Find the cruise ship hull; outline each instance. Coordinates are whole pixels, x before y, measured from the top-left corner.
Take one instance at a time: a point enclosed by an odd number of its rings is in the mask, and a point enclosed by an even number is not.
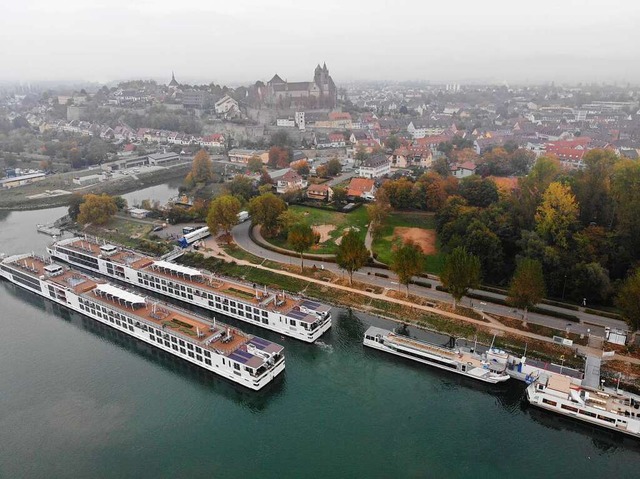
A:
[[[266,308],[261,308],[251,305],[258,314],[240,314],[239,309],[232,308],[219,301],[212,300],[211,295],[204,291],[199,294],[195,294],[196,286],[184,284],[195,291],[191,294],[182,291],[172,290],[161,283],[147,280],[153,275],[147,271],[142,272],[128,265],[115,265],[106,258],[94,256],[91,261],[79,262],[69,254],[67,249],[54,244],[46,250],[53,258],[83,269],[109,277],[162,295],[168,298],[175,299],[263,328],[306,342],[312,343],[330,329],[332,320],[330,312],[316,322],[313,330],[305,329],[301,321],[290,317],[286,314]],[[231,299],[239,304],[243,302],[237,298]],[[175,283],[180,283],[180,279],[171,279]],[[167,280],[161,277],[162,282]]]
[[[43,277],[32,277],[29,285],[24,278],[16,277],[19,273],[11,270],[3,264],[0,270],[0,277],[5,279],[26,290],[38,294],[47,300],[51,301],[146,343],[224,378],[253,390],[259,390],[263,388],[284,371],[285,367],[285,360],[282,356],[272,369],[259,378],[254,378],[239,374],[234,368],[230,367],[230,361],[222,362],[223,357],[212,354],[209,365],[204,363],[189,355],[189,351],[183,352],[172,350],[168,332],[163,340],[156,329],[157,339],[152,339],[152,333],[138,321],[113,320],[113,315],[108,315],[106,311],[98,313],[93,309],[86,306],[88,300],[68,289],[63,291],[56,288],[55,293],[51,293],[51,284]]]

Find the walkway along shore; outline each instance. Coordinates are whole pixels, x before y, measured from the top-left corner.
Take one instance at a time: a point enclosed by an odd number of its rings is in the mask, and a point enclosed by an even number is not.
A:
[[[340,290],[366,298],[382,300],[402,306],[456,320],[494,331],[507,333],[513,335],[549,343],[558,346],[558,343],[554,342],[552,338],[534,333],[513,328],[487,317],[488,322],[467,317],[462,315],[415,303],[410,301],[394,298],[382,293],[369,292],[345,286],[332,283],[284,270],[271,268],[232,257],[222,249],[214,238],[209,238],[205,243],[205,248],[212,252],[208,255],[217,257],[227,262],[234,262],[239,265],[247,266],[298,279],[306,282],[318,284],[326,287]],[[580,345],[575,345],[566,349],[582,354],[602,357],[602,350]],[[618,355],[614,355],[604,359],[624,361],[631,364],[640,365],[640,359]],[[397,322],[402,322],[396,319]]]

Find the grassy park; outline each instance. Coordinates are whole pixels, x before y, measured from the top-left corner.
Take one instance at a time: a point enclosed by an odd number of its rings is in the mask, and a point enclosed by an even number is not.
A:
[[[341,238],[348,228],[355,228],[363,240],[366,235],[368,223],[368,215],[365,207],[361,207],[349,213],[334,212],[316,208],[296,205],[291,205],[289,209],[300,214],[306,223],[314,228],[315,231],[321,236],[320,242],[309,250],[309,253],[320,254],[334,254]],[[285,235],[267,239],[268,241],[275,245],[283,248],[290,249]]]
[[[387,264],[391,262],[392,251],[394,246],[404,240],[412,240],[420,246],[427,257],[427,272],[437,274],[441,272],[444,262],[444,255],[440,252],[435,229],[435,217],[432,213],[410,212],[392,212],[387,218],[378,236],[373,242],[372,246],[373,252],[377,254],[377,260]]]

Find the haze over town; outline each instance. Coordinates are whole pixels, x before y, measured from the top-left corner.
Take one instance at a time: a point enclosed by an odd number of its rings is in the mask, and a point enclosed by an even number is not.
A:
[[[0,21],[0,56],[3,61],[0,81],[84,81],[111,82],[125,79],[148,78],[166,81],[167,71],[176,70],[185,82],[200,83],[246,84],[259,79],[265,80],[276,71],[286,80],[306,77],[310,58],[326,61],[340,80],[426,80],[436,82],[490,83],[599,82],[637,83],[640,78],[638,58],[640,4],[623,0],[552,1],[544,0],[531,4],[499,0],[487,3],[468,0],[433,3],[404,0],[385,2],[326,0],[322,3],[287,0],[266,3],[244,0],[225,2],[150,0],[103,0],[52,2],[40,0],[5,3]]]

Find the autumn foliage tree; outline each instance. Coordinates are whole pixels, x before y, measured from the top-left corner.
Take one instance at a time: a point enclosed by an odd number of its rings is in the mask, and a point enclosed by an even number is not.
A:
[[[568,247],[569,236],[576,226],[578,217],[578,205],[570,187],[558,182],[552,182],[544,193],[542,203],[538,208],[535,216],[536,224],[536,232],[550,243],[564,249]]]
[[[406,297],[409,293],[409,285],[413,277],[421,273],[424,269],[426,259],[420,247],[415,243],[411,241],[407,241],[395,249],[392,254],[392,259],[389,267],[398,277],[398,283],[406,286]]]
[[[336,257],[336,262],[340,268],[344,269],[349,275],[349,282],[352,284],[353,273],[365,265],[369,257],[369,253],[362,239],[355,230],[350,229],[342,238],[337,250]]]
[[[480,283],[481,269],[481,264],[478,257],[470,253],[463,247],[457,247],[447,256],[445,262],[440,278],[443,285],[453,297],[454,301],[453,305],[455,310],[458,302],[467,294],[469,289],[477,287]]]
[[[545,294],[545,284],[542,266],[540,262],[534,259],[524,258],[518,264],[510,285],[507,299],[508,303],[517,308],[523,309],[524,313],[523,320],[527,320],[528,310],[542,300]]]
[[[291,159],[290,152],[288,149],[280,146],[273,146],[269,149],[268,156],[268,165],[272,168],[286,168],[289,164]]]
[[[256,173],[261,172],[263,168],[263,164],[262,161],[260,157],[254,155],[250,158],[249,159],[247,165],[248,170],[254,173]]]
[[[207,218],[207,224],[211,233],[216,235],[221,228],[225,233],[230,241],[230,231],[238,222],[238,214],[241,209],[241,203],[236,197],[229,195],[223,195],[211,201]]]
[[[315,242],[315,237],[312,227],[305,223],[297,223],[289,228],[289,231],[287,237],[287,242],[293,250],[300,254],[301,264],[301,273],[303,270],[303,258],[304,251],[308,250]]]
[[[287,209],[286,203],[279,197],[271,193],[265,193],[252,199],[249,204],[249,212],[251,216],[253,224],[261,225],[262,229],[262,234],[266,236],[271,236],[278,231],[280,215]]]
[[[622,312],[623,316],[634,330],[638,330],[640,327],[640,268],[636,268],[624,281],[616,299],[616,304]]]
[[[214,178],[213,165],[210,157],[206,150],[201,149],[194,157],[190,174],[191,176],[190,180],[194,183],[207,183],[212,182]]]
[[[114,198],[106,194],[98,195],[92,194],[84,195],[84,201],[79,207],[79,213],[77,219],[79,223],[84,224],[92,223],[90,224],[102,225],[108,223],[117,211],[117,206]]]

